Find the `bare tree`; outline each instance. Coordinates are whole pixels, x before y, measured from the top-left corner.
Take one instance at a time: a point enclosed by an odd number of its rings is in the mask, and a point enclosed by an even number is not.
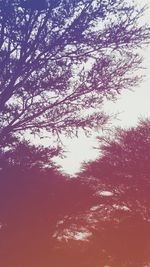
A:
[[[107,119],[106,115],[101,110],[104,98],[114,98],[124,88],[129,88],[136,84],[138,76],[132,74],[139,66],[141,59],[138,54],[138,48],[148,43],[150,35],[149,27],[138,23],[145,9],[139,9],[130,3],[129,4],[123,0],[98,0],[94,1],[90,0],[61,0],[42,1],[16,0],[0,0],[0,7],[0,117],[0,138],[5,137],[9,134],[26,130],[31,130],[32,133],[37,133],[44,129],[50,132],[57,133],[63,132],[66,133],[76,132],[79,128],[90,129],[94,127],[103,125]],[[89,63],[88,68],[86,64]]]

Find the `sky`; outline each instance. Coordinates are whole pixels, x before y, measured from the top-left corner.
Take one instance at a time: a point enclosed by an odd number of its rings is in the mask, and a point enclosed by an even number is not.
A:
[[[116,118],[111,120],[111,126],[120,126],[126,128],[137,125],[139,118],[150,117],[150,46],[145,48],[141,52],[144,58],[143,63],[143,69],[141,74],[145,76],[139,86],[137,86],[131,90],[125,90],[119,95],[117,100],[115,103],[109,101],[105,102],[104,111],[109,114],[118,114]],[[98,157],[99,153],[98,149],[95,149],[98,145],[96,138],[101,133],[94,132],[91,137],[86,137],[84,133],[80,133],[79,138],[63,138],[62,137],[65,151],[64,158],[57,158],[56,163],[60,165],[63,172],[70,175],[74,175],[75,173],[79,172],[82,163],[90,160],[94,160]],[[150,0],[135,0],[134,2],[140,5],[147,4],[150,6]],[[148,23],[150,16],[150,8],[149,8],[143,17],[143,21]],[[44,141],[48,145],[51,141],[49,138]],[[37,139],[37,143],[39,142]]]
[[[106,102],[104,106],[104,110],[109,114],[118,114],[116,118],[111,121],[112,126],[118,126],[126,128],[137,125],[139,118],[145,118],[150,117],[150,46],[145,48],[142,52],[143,58],[144,58],[143,63],[143,69],[141,73],[145,76],[139,86],[137,86],[131,90],[125,90],[118,96],[118,100],[114,103],[115,102]],[[89,139],[82,133],[79,138],[69,139],[64,139],[63,142],[65,146],[66,151],[65,158],[61,159],[57,159],[57,163],[61,165],[64,172],[70,175],[73,175],[79,171],[81,167],[83,162],[86,162],[90,160],[94,160],[98,157],[99,153],[95,148],[98,144],[95,137],[99,135],[99,133],[94,133]],[[150,8],[149,8],[143,17],[143,21],[148,23],[150,16]],[[138,0],[134,0],[135,3],[140,5],[146,4],[150,6],[150,0],[144,0],[142,1]]]
[[[145,76],[139,86],[137,86],[131,90],[125,90],[119,95],[118,99],[115,103],[110,101],[104,104],[104,110],[109,114],[118,114],[116,118],[111,121],[111,126],[120,126],[126,128],[137,125],[139,118],[145,118],[150,117],[150,46],[143,50],[143,56],[144,58],[143,63],[143,67],[142,74]],[[98,146],[98,144],[95,137],[100,134],[95,132],[92,136],[88,138],[82,133],[79,138],[69,139],[64,139],[63,142],[66,148],[65,158],[61,159],[57,159],[56,162],[62,166],[62,171],[70,175],[73,175],[79,171],[81,167],[83,162],[86,162],[90,160],[95,160],[99,154],[98,149],[94,149]]]

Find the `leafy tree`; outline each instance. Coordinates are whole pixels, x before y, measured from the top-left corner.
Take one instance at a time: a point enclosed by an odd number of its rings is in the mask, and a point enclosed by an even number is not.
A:
[[[23,263],[27,265],[36,266],[40,266],[44,263],[46,267],[51,264],[55,267],[64,265],[68,267],[83,266],[93,266],[130,267],[128,266],[142,267],[147,266],[149,262],[150,232],[150,224],[149,220],[150,210],[150,199],[149,194],[150,186],[149,179],[150,139],[150,120],[140,121],[138,126],[127,130],[117,129],[113,139],[106,139],[101,148],[102,154],[101,158],[95,162],[87,164],[87,169],[75,179],[67,179],[57,172],[51,169],[43,173],[39,172],[35,173],[34,168],[24,172],[20,172],[17,177],[9,168],[7,174],[2,173],[2,179],[0,179],[0,210],[1,234],[0,245],[2,249],[0,250],[1,261],[4,267],[12,266],[12,264],[18,267]],[[24,149],[24,156],[31,167],[32,160],[32,151],[28,160],[29,151]],[[105,195],[100,193],[110,191],[113,195]],[[17,153],[14,161],[17,163],[19,158]],[[81,237],[85,238],[87,233],[87,240],[80,240]],[[31,147],[34,155],[35,152],[34,147]],[[39,159],[37,152],[37,157],[34,156],[33,159]],[[138,171],[134,172],[137,165]],[[20,146],[18,142],[18,147],[18,152]],[[139,165],[141,161],[143,165]]]
[[[56,134],[61,132],[68,133],[76,132],[79,128],[88,129],[94,127],[101,126],[106,122],[107,118],[101,111],[102,104],[105,97],[114,99],[117,94],[124,88],[129,88],[136,84],[138,78],[133,73],[139,66],[141,59],[138,54],[138,48],[149,42],[149,27],[139,23],[144,10],[122,0],[99,1],[83,0],[76,1],[72,0],[66,1],[43,0],[39,1],[30,0],[0,0],[0,53],[0,139],[2,139],[11,133],[18,133],[28,129],[33,133],[39,133],[43,129]],[[86,63],[89,63],[89,68],[86,67]]]
[[[146,266],[149,262],[149,238],[150,234],[149,230],[150,202],[150,198],[149,194],[150,190],[150,119],[140,120],[138,126],[126,129],[117,128],[113,136],[104,138],[99,137],[100,145],[100,157],[95,161],[83,165],[83,171],[79,174],[81,180],[85,181],[96,192],[93,195],[93,200],[95,198],[95,203],[92,214],[89,214],[93,226],[96,219],[98,222],[95,228],[93,246],[94,250],[99,249],[95,258],[98,262],[98,254],[102,265],[117,266]],[[86,227],[90,230],[90,221],[87,221]],[[106,193],[112,193],[107,195]],[[82,214],[82,220],[84,217]]]
[[[51,265],[55,267],[65,264],[70,267],[69,262],[75,259],[70,257],[77,253],[72,247],[69,251],[70,252],[69,256],[64,259],[64,255],[66,255],[66,246],[61,250],[56,239],[53,236],[57,230],[57,224],[62,228],[65,226],[60,223],[63,218],[68,218],[79,212],[82,212],[85,208],[87,204],[87,200],[91,190],[78,180],[74,179],[68,179],[58,172],[55,166],[50,167],[47,171],[41,172],[38,164],[35,170],[30,163],[33,163],[32,158],[28,159],[29,151],[25,152],[20,155],[24,154],[24,161],[28,160],[21,170],[17,159],[14,171],[13,166],[0,173],[0,240],[0,253],[1,263],[4,267],[8,267],[14,265],[18,267],[22,264],[29,266],[41,266],[44,262],[44,267],[47,267]],[[35,153],[34,148],[32,147],[34,155]],[[61,254],[59,259],[59,253]]]
[[[149,119],[145,120],[141,120],[138,126],[126,130],[122,129],[117,129],[114,135],[114,139],[112,140],[106,139],[101,147],[102,151],[102,157],[99,161],[104,165],[105,163],[110,166],[110,168],[117,172],[121,171],[122,173],[126,172],[143,176],[143,174],[148,175],[149,170],[150,154],[150,120]],[[101,137],[99,140],[101,141]]]
[[[100,148],[101,156],[95,161],[84,164],[83,169],[80,176],[87,177],[92,177],[97,179],[97,183],[101,186],[113,190],[118,190],[123,192],[123,199],[133,207],[136,206],[135,210],[140,211],[141,213],[145,212],[145,219],[149,214],[150,209],[149,204],[150,174],[150,119],[140,121],[138,126],[130,128],[126,130],[118,128],[114,134],[114,138],[105,138],[102,145],[102,138],[97,138],[101,141]]]
[[[16,172],[25,172],[26,174],[34,170],[40,174],[41,171],[46,171],[49,169],[54,168],[56,171],[56,167],[53,162],[52,159],[55,155],[56,156],[61,153],[61,149],[59,147],[57,148],[44,148],[43,146],[39,146],[37,147],[29,142],[24,140],[20,141],[16,138],[11,138],[11,146],[10,144],[0,149],[0,168],[3,172],[7,172],[9,176],[10,174],[11,176],[10,171],[14,170]]]

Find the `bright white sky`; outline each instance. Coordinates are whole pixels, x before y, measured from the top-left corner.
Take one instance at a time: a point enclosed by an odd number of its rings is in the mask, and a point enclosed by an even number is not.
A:
[[[119,113],[117,119],[111,120],[112,126],[117,126],[128,127],[136,125],[139,117],[150,117],[150,45],[142,52],[144,59],[143,66],[146,68],[142,70],[145,77],[142,83],[138,87],[134,88],[134,91],[124,90],[121,95],[118,96],[118,100],[114,103],[110,102],[107,102],[104,107],[105,112],[110,114]],[[72,175],[79,171],[81,165],[84,161],[95,160],[98,156],[98,150],[94,149],[97,145],[96,137],[101,133],[95,133],[88,139],[84,134],[80,134],[80,138],[68,139],[64,139],[63,142],[65,146],[66,153],[65,154],[65,158],[61,159],[56,159],[56,162],[61,165],[64,172]],[[138,4],[142,4],[147,3],[150,7],[150,0],[135,0],[134,2]],[[144,22],[150,22],[150,8],[149,8],[144,18]],[[48,138],[43,139],[43,144],[48,145],[52,141]],[[36,143],[41,143],[41,139],[39,140],[32,140]]]
[[[150,117],[150,47],[144,50],[144,59],[143,66],[147,69],[143,69],[143,74],[146,75],[142,83],[138,87],[134,88],[134,91],[123,91],[115,103],[109,102],[105,104],[105,111],[110,114],[115,113],[119,113],[116,119],[112,121],[112,124],[117,126],[128,127],[136,125],[139,117]],[[82,135],[78,138],[64,140],[64,144],[66,145],[66,150],[69,150],[66,153],[66,158],[57,160],[57,163],[61,165],[64,171],[65,172],[72,175],[79,171],[82,162],[94,159],[98,156],[98,151],[92,148],[97,145],[96,138],[95,138],[98,133],[94,133],[92,137],[88,138],[86,136]],[[148,22],[150,18],[150,9],[144,19],[144,20]],[[146,0],[141,2],[150,4],[150,0]],[[140,0],[136,0],[135,2],[140,3]]]
[[[105,111],[110,114],[115,113],[119,113],[116,120],[115,118],[112,122],[112,125],[120,126],[124,127],[128,127],[136,125],[138,121],[138,118],[143,117],[150,117],[150,47],[148,50],[147,48],[146,59],[143,65],[147,67],[147,70],[142,70],[146,76],[140,86],[134,89],[134,91],[125,91],[119,96],[118,100],[114,103],[110,102],[105,104]],[[68,151],[66,154],[66,158],[57,160],[58,163],[61,164],[64,171],[69,174],[73,174],[79,170],[82,162],[87,161],[92,159],[94,160],[98,155],[98,151],[95,149],[93,149],[97,144],[95,136],[99,133],[95,133],[92,137],[88,138],[83,135],[77,138],[66,140],[64,142]]]

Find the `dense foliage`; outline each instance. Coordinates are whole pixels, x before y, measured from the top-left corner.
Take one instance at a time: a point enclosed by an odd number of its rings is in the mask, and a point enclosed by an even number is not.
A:
[[[110,171],[111,175],[117,176],[121,175],[123,177],[130,175],[132,176],[137,175],[142,178],[142,180],[149,176],[150,164],[150,120],[146,120],[142,120],[137,127],[133,127],[127,130],[119,128],[114,132],[114,138],[103,138],[99,137],[100,145],[100,149],[101,157],[97,160],[86,165],[85,168],[85,174],[92,175],[100,177],[109,176]]]
[[[41,166],[38,162],[38,157],[35,157],[35,169],[33,167],[32,156],[29,163],[27,159],[27,167],[24,172],[16,164],[14,168],[8,168],[1,172],[0,181],[0,249],[0,257],[3,267],[7,267],[25,265],[33,267],[49,266],[58,267],[64,266],[69,267],[95,267],[99,266],[122,267],[146,267],[150,262],[150,229],[150,171],[150,137],[150,120],[140,121],[138,126],[127,130],[121,129],[117,129],[113,137],[105,139],[100,147],[101,156],[97,161],[89,163],[83,166],[83,170],[78,177],[70,179],[60,174],[54,165],[45,171],[41,171]],[[30,153],[36,153],[32,146]],[[24,153],[25,159],[30,151]],[[18,154],[20,145],[16,150]]]
[[[25,140],[20,141],[17,139],[12,140],[11,138],[12,143],[0,149],[0,169],[7,173],[8,169],[13,170],[18,170],[21,172],[27,172],[34,169],[38,172],[44,171],[55,166],[54,164],[53,157],[60,155],[61,151],[60,147],[56,148],[50,148],[48,147],[46,148],[42,146],[36,146]],[[8,174],[9,176],[9,171]]]
[[[100,157],[96,161],[85,164],[84,163],[83,170],[80,175],[84,179],[93,187],[94,191],[99,193],[100,197],[97,201],[95,208],[95,217],[100,221],[97,224],[97,232],[100,236],[99,238],[103,237],[102,245],[104,248],[104,262],[108,264],[108,266],[127,266],[148,266],[149,262],[150,230],[149,232],[150,204],[150,123],[150,119],[140,121],[137,127],[133,127],[127,130],[119,128],[115,131],[113,136],[105,138],[99,137],[100,145]],[[102,253],[98,260],[103,259]]]

